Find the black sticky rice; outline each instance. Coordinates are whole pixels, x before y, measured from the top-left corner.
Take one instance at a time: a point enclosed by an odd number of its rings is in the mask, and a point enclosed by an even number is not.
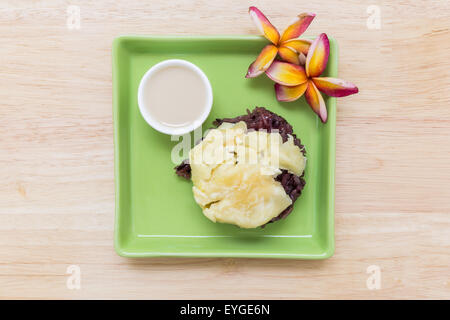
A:
[[[233,118],[216,119],[213,123],[216,127],[220,126],[223,122],[232,123],[237,123],[243,120],[246,124],[248,129],[259,130],[265,130],[269,132],[276,129],[281,136],[284,143],[290,134],[294,140],[294,144],[300,148],[301,152],[305,155],[306,151],[300,140],[296,136],[293,132],[292,126],[282,117],[262,107],[254,107],[256,108],[252,111],[247,110],[247,114]],[[306,182],[303,177],[290,173],[286,170],[280,170],[283,172],[274,179],[280,182],[286,192],[290,197],[292,201],[292,204],[275,217],[268,222],[269,223],[285,218],[292,212],[294,203],[301,194]],[[191,168],[187,160],[185,160],[175,168],[176,174],[184,178],[189,179],[191,178]]]

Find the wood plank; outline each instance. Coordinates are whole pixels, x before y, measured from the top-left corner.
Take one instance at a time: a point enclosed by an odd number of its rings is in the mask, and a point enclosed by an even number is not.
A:
[[[122,34],[258,34],[247,14],[248,3],[236,0],[224,1],[183,0],[142,2],[137,0],[77,2],[81,10],[81,29],[69,30],[66,25],[68,3],[55,0],[36,1],[14,0],[0,3],[0,138],[0,299],[37,298],[248,298],[257,299],[275,298],[375,298],[450,298],[450,89],[450,1],[373,1],[381,10],[381,30],[369,30],[366,25],[369,2],[350,0],[306,3],[290,0],[277,3],[265,0],[257,3],[276,26],[285,27],[292,19],[292,12],[317,12],[317,17],[306,34],[326,32],[338,40],[340,51],[340,77],[355,82],[360,89],[359,95],[338,100],[336,199],[336,254],[327,261],[302,261],[243,259],[125,259],[116,255],[113,248],[114,195],[111,61],[111,40]],[[366,284],[370,264],[381,267],[382,285],[380,290],[369,290]],[[69,290],[66,284],[70,264],[81,267],[81,290]]]

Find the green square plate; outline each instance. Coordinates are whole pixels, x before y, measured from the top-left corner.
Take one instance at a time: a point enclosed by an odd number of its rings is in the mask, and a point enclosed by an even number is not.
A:
[[[272,82],[265,75],[252,79],[245,79],[247,68],[267,42],[264,38],[256,36],[125,36],[115,39],[113,46],[113,80],[116,208],[115,231],[115,249],[119,255],[129,257],[181,256],[188,257],[240,257],[318,259],[330,257],[334,251],[334,195],[336,99],[324,97],[328,108],[328,122],[324,126],[302,98],[295,102],[281,103],[276,100]],[[301,196],[295,203],[293,212],[285,219],[258,229],[241,229],[235,226],[211,222],[203,214],[193,198],[191,182],[176,176],[171,158],[171,150],[178,141],[171,141],[171,137],[157,132],[146,123],[139,112],[137,101],[137,92],[140,79],[149,68],[160,61],[175,58],[188,60],[201,68],[210,80],[214,97],[212,111],[203,128],[209,128],[214,118],[231,117],[243,114],[255,106],[263,106],[287,119],[306,148],[308,160],[305,175],[306,185]],[[335,40],[330,39],[331,50],[326,75],[337,76],[337,46]]]

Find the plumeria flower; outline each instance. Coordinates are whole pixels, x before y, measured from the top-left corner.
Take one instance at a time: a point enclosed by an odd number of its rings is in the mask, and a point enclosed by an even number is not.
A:
[[[312,13],[304,13],[299,15],[293,23],[286,28],[281,37],[278,31],[270,22],[260,10],[253,6],[249,8],[249,13],[258,28],[272,44],[265,46],[255,61],[250,66],[247,73],[246,78],[256,77],[265,72],[271,65],[278,54],[283,60],[299,65],[302,61],[302,57],[307,54],[312,41],[304,39],[297,39],[308,27],[316,15]]]
[[[320,77],[327,65],[330,50],[329,45],[329,40],[326,34],[322,32],[314,41],[311,45],[306,58],[305,67],[287,62],[274,61],[266,71],[266,75],[275,82],[275,89],[277,100],[288,102],[297,100],[304,94],[306,100],[313,110],[320,118],[324,124],[327,120],[327,112],[326,105],[320,91],[332,97],[342,97],[357,93],[358,89],[354,84],[340,79],[328,77]]]

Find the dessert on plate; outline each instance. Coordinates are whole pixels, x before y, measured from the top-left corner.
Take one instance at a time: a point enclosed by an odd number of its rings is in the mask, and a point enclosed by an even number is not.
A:
[[[190,152],[188,158],[175,168],[177,175],[192,180],[194,199],[202,209],[205,216],[212,221],[233,224],[243,228],[256,228],[284,218],[292,212],[294,203],[300,195],[305,184],[303,176],[306,163],[305,148],[293,132],[292,126],[282,117],[262,107],[256,107],[252,112],[248,111],[246,115],[230,118],[218,119],[214,122],[215,128],[210,129],[200,142]]]

